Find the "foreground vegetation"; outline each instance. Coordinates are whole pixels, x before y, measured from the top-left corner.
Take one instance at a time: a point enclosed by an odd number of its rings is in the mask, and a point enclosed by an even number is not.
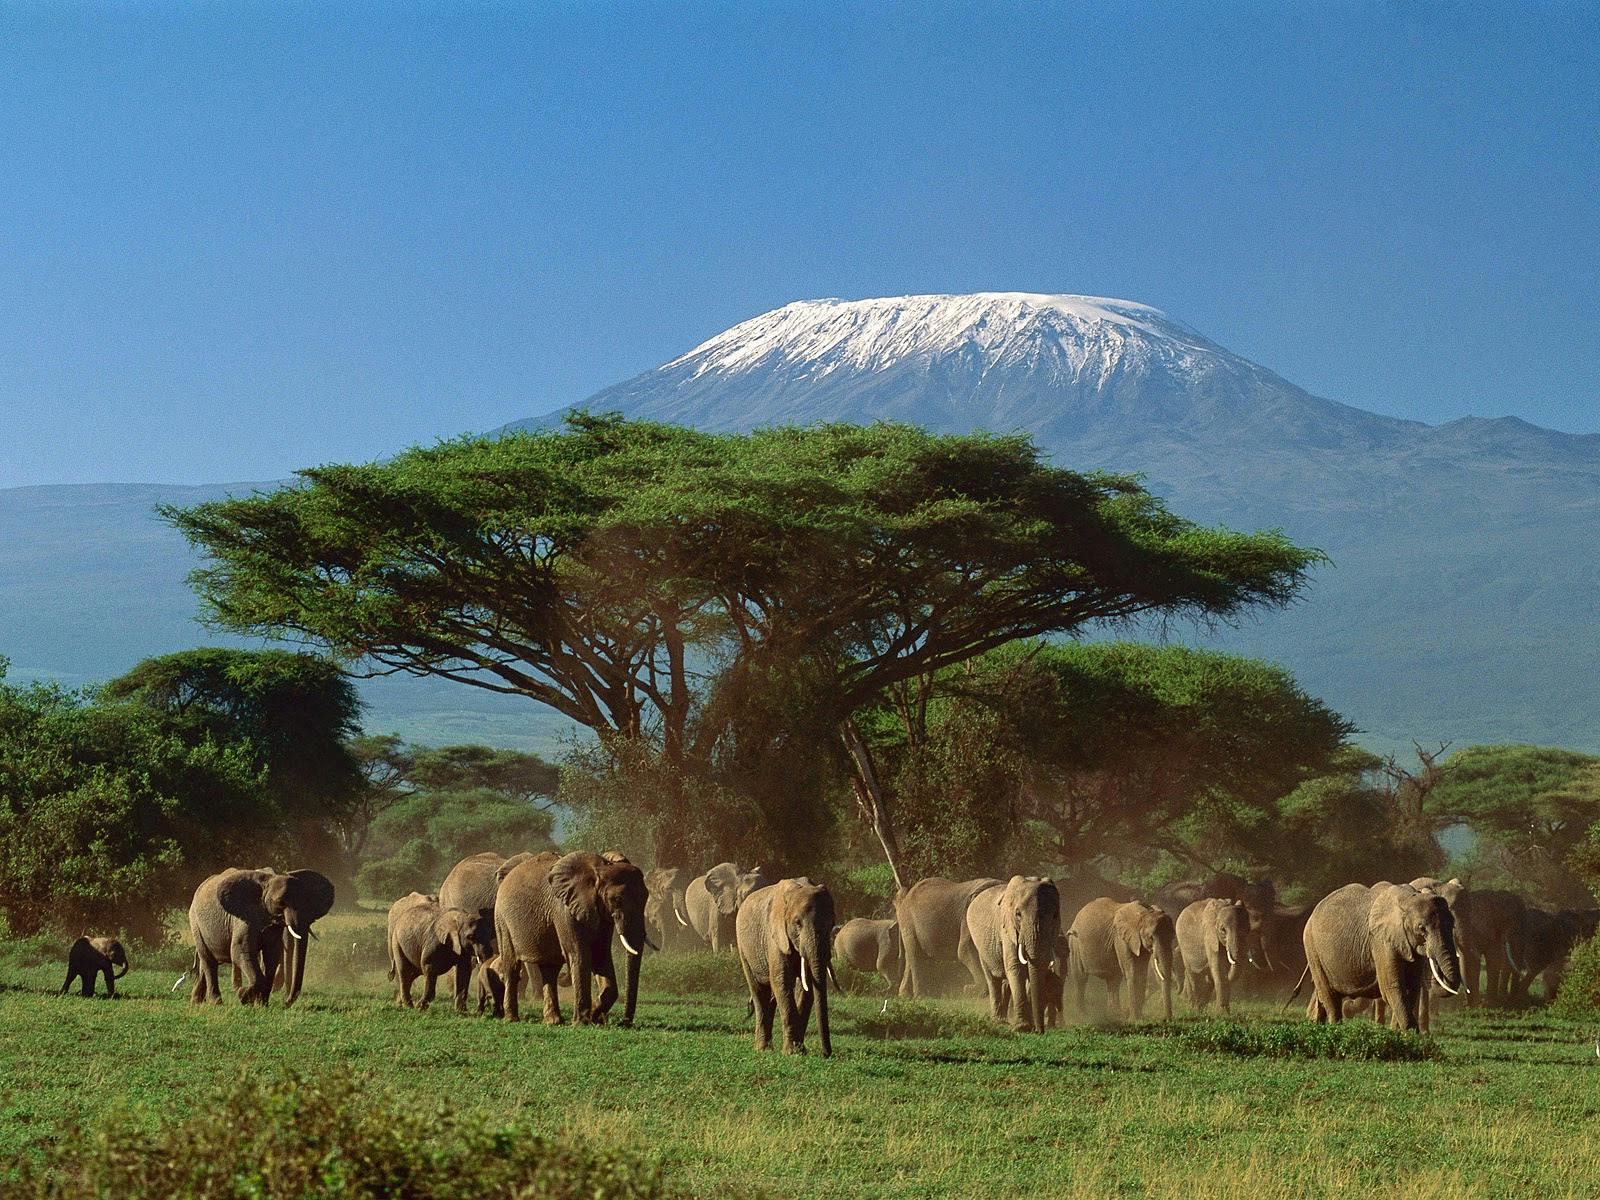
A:
[[[1034,1038],[994,1028],[977,1007],[953,1002],[882,1005],[875,993],[838,999],[833,1060],[755,1054],[732,958],[651,959],[637,1029],[554,1029],[395,1009],[382,971],[336,954],[335,938],[361,941],[332,917],[314,956],[306,995],[294,1009],[191,1008],[170,992],[173,969],[134,969],[118,1002],[53,997],[58,968],[6,955],[0,1013],[9,1051],[0,1062],[0,1159],[39,1162],[64,1122],[92,1127],[113,1118],[123,1140],[177,1119],[192,1129],[242,1076],[269,1081],[295,1071],[314,1079],[323,1108],[347,1071],[363,1089],[356,1101],[426,1123],[446,1111],[469,1122],[444,1142],[469,1145],[479,1128],[548,1136],[575,1171],[601,1171],[572,1146],[620,1151],[628,1160],[586,1195],[639,1195],[658,1167],[668,1194],[899,1197],[963,1195],[1168,1196],[1589,1196],[1600,1168],[1593,1030],[1543,1013],[1452,1013],[1432,1042],[1396,1038],[1362,1020],[1329,1032],[1256,1004],[1235,1023],[1186,1016],[1168,1026],[1064,1028]],[[461,1166],[460,1195],[482,1194],[475,1167]],[[1397,1047],[1421,1061],[1391,1061]],[[253,1111],[236,1095],[230,1113]]]

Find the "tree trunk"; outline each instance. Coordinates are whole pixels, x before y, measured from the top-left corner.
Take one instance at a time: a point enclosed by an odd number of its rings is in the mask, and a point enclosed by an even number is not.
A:
[[[900,866],[899,848],[888,809],[874,766],[870,749],[851,717],[840,722],[839,731],[844,747],[853,765],[852,783],[858,803],[880,842],[891,870],[897,892],[904,891],[907,886]]]

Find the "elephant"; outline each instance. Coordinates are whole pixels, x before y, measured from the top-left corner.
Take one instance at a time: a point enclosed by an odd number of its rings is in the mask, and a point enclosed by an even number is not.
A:
[[[1121,984],[1128,984],[1129,1011],[1135,1020],[1143,1019],[1149,969],[1153,966],[1161,983],[1164,1018],[1171,1019],[1176,937],[1173,919],[1159,907],[1139,901],[1120,902],[1104,896],[1082,907],[1069,928],[1070,963],[1078,1011],[1086,1011],[1086,992],[1089,976],[1098,977],[1106,983],[1109,1006],[1114,1015],[1121,1009]]]
[[[292,1005],[302,990],[308,937],[314,922],[329,913],[334,903],[334,886],[324,875],[308,869],[281,874],[269,868],[253,870],[229,869],[207,878],[196,889],[189,910],[189,924],[195,946],[193,1002],[221,1002],[216,970],[221,962],[230,962],[238,976],[237,992],[241,1003],[268,1003],[280,963],[285,967],[285,1007]],[[285,933],[292,939],[293,952],[285,955]]]
[[[543,1021],[551,1025],[562,1024],[557,983],[562,965],[569,967],[574,988],[574,1017],[578,1024],[603,1024],[618,995],[611,936],[616,933],[627,955],[623,1024],[631,1024],[636,1008],[640,961],[645,946],[656,947],[647,939],[644,912],[648,894],[642,870],[626,860],[613,861],[593,852],[577,851],[562,856],[549,852],[531,856],[514,866],[502,879],[495,900],[495,928],[504,985],[504,1018],[519,1021],[519,983],[523,971],[537,969],[543,996]],[[593,997],[592,981],[597,974],[603,982],[598,1000]]]
[[[460,861],[453,867],[440,886],[438,897],[440,905],[447,909],[455,908],[474,913],[487,910],[492,918],[496,892],[500,881],[507,872],[533,855],[528,851],[507,857],[491,851],[472,855]]]
[[[1237,977],[1250,933],[1250,917],[1243,901],[1214,898],[1198,899],[1185,907],[1175,923],[1175,932],[1183,966],[1183,984],[1194,1008],[1203,1010],[1213,994],[1222,1013],[1231,1011],[1231,983]]]
[[[760,866],[743,873],[732,863],[724,862],[690,881],[685,888],[684,903],[687,917],[695,934],[717,954],[734,943],[735,919],[739,907],[750,894],[770,883]]]
[[[961,963],[979,988],[987,989],[987,980],[966,922],[967,909],[977,894],[1000,885],[1002,881],[989,877],[958,882],[934,876],[920,881],[895,897],[896,920],[901,934],[905,963],[899,991],[901,997],[929,997],[938,994],[935,963]]]
[[[647,926],[652,929],[664,952],[694,949],[697,939],[689,921],[685,904],[685,892],[689,881],[688,872],[680,868],[658,868],[646,872],[645,877],[649,895],[646,907]]]
[[[1407,884],[1379,883],[1374,885],[1350,884],[1328,895],[1316,905],[1305,927],[1304,942],[1309,974],[1315,991],[1315,1019],[1320,1023],[1341,1022],[1346,999],[1378,999],[1386,1006],[1391,1027],[1401,1031],[1417,1031],[1422,998],[1429,975],[1450,995],[1459,994],[1464,982],[1454,937],[1454,917],[1445,898],[1429,890],[1419,891]]]
[[[81,980],[81,993],[85,998],[94,996],[97,976],[104,975],[107,998],[116,999],[115,980],[122,978],[129,971],[129,964],[123,944],[115,938],[82,935],[74,942],[69,950],[66,979],[57,995],[66,995],[75,980]],[[113,967],[121,967],[114,975]]]
[[[1528,907],[1524,912],[1516,932],[1506,948],[1513,973],[1508,999],[1526,1001],[1535,978],[1543,977],[1546,999],[1553,997],[1559,986],[1568,955],[1577,943],[1594,936],[1600,910],[1566,910],[1554,912]]]
[[[965,920],[988,990],[993,1017],[1004,1021],[1010,1008],[1014,1025],[1023,1032],[1042,1032],[1047,989],[1041,978],[1054,964],[1057,942],[1061,935],[1059,893],[1050,879],[1015,875],[1002,887],[987,888],[970,900]]]
[[[904,969],[904,953],[898,925],[893,919],[852,918],[833,933],[833,954],[848,966],[860,972],[881,974],[888,983],[891,994],[899,987]]]
[[[1508,950],[1518,933],[1526,907],[1525,901],[1514,892],[1496,889],[1465,888],[1450,902],[1459,927],[1459,939],[1466,983],[1484,1004],[1500,1004],[1507,1000],[1515,975],[1511,960],[1514,950]],[[1471,1004],[1475,1001],[1469,996],[1466,1003]],[[1481,969],[1483,983],[1479,987]]]
[[[804,1039],[815,997],[821,1053],[825,1058],[832,1055],[828,1002],[834,903],[828,888],[803,877],[787,879],[755,890],[738,909],[735,936],[739,958],[757,1020],[755,1049],[770,1049],[775,1010],[780,1015],[784,1054],[805,1054]]]
[[[1044,1022],[1045,1026],[1058,1026],[1063,1020],[1065,982],[1070,965],[1070,942],[1063,931],[1057,939],[1055,949],[1055,961],[1051,968],[1042,973],[1040,984]]]
[[[504,1017],[504,979],[502,974],[500,956],[497,954],[480,962],[477,989],[478,1003],[477,1012],[481,1016],[487,1007],[495,1018]]]
[[[438,898],[415,892],[394,902],[387,916],[387,940],[391,966],[389,975],[397,984],[396,1004],[412,1008],[411,988],[418,975],[424,976],[424,990],[420,1007],[425,1011],[434,1000],[438,977],[454,970],[454,1003],[458,1012],[466,1012],[473,963],[495,955],[493,919],[488,910],[471,911],[443,907]]]

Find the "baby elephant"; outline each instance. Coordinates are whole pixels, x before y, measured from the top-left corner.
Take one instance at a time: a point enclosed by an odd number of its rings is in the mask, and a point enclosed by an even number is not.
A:
[[[127,973],[129,966],[124,948],[118,939],[101,937],[91,938],[86,935],[78,937],[69,950],[67,976],[58,995],[65,995],[75,979],[81,979],[81,990],[84,997],[94,996],[96,975],[104,974],[107,997],[116,998],[115,980],[121,978]],[[121,968],[113,975],[113,966]]]
[[[418,975],[425,979],[421,1008],[426,1009],[434,999],[438,977],[454,970],[454,999],[457,1012],[466,1012],[473,961],[484,961],[495,955],[493,919],[486,909],[473,914],[461,909],[441,907],[437,898],[414,892],[391,905],[388,921],[388,936],[391,964],[390,976],[397,984],[396,1003],[412,1008],[411,988]]]

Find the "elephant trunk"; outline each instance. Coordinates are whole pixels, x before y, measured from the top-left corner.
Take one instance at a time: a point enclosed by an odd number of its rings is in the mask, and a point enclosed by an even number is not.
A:
[[[1039,958],[1035,957],[1030,960],[1027,970],[1027,977],[1032,1031],[1044,1032],[1044,967]]]
[[[292,935],[292,945],[286,948],[286,991],[283,1003],[287,1007],[292,1006],[298,997],[302,988],[307,949],[307,941],[303,935],[294,934],[292,927],[288,927]]]
[[[624,1023],[632,1024],[636,1008],[639,978],[642,955],[627,955],[624,986]]]
[[[1160,978],[1164,1019],[1170,1020],[1172,1016],[1173,962],[1172,945],[1166,941],[1158,939],[1153,951],[1153,960]]]
[[[809,972],[811,986],[815,996],[819,1038],[824,1058],[831,1056],[831,1035],[828,1006],[828,975],[830,967],[829,945],[832,939],[812,928],[805,933],[798,948],[804,970]]]
[[[124,959],[120,965],[121,969],[113,973],[113,979],[122,979],[128,972],[131,965]]]
[[[1443,990],[1452,995],[1459,995],[1464,986],[1460,960],[1453,938],[1449,932],[1429,933],[1425,946],[1431,973],[1435,981]]]

